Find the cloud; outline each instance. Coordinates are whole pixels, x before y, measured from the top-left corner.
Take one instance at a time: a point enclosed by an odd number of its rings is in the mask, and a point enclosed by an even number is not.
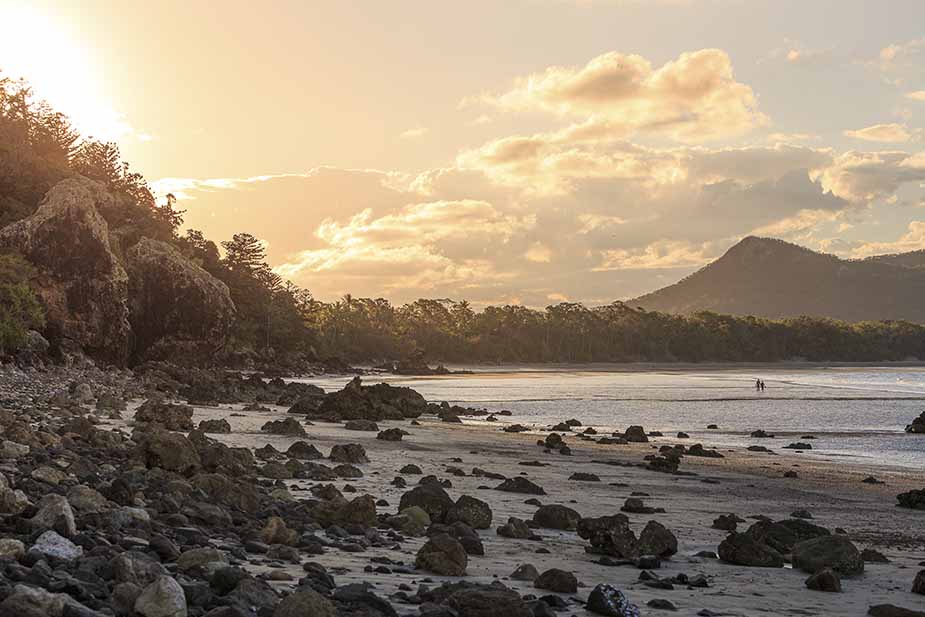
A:
[[[910,221],[906,233],[893,242],[868,242],[852,247],[851,252],[854,257],[866,257],[874,255],[898,253],[925,249],[925,221]]]
[[[872,152],[849,151],[834,158],[831,165],[813,172],[813,177],[818,180],[825,189],[844,199],[855,202],[868,202],[892,197],[899,188],[905,184],[925,181],[925,152],[915,155],[900,151]]]
[[[912,137],[906,125],[895,123],[878,124],[855,130],[847,130],[844,132],[845,136],[856,139],[886,143],[903,143],[909,141]]]
[[[925,102],[925,90],[916,91],[908,92],[905,96],[909,99],[917,101]]]
[[[721,251],[717,250],[715,243],[710,242],[697,245],[689,242],[662,239],[639,249],[630,250],[618,249],[604,251],[602,263],[593,269],[597,271],[605,271],[631,269],[657,269],[687,267],[691,268],[703,266],[720,255]]]
[[[412,128],[405,131],[398,136],[403,139],[411,140],[420,138],[424,136],[428,133],[428,129],[424,127],[415,127],[417,128]]]
[[[768,121],[757,109],[757,97],[749,86],[736,81],[729,56],[720,49],[705,49],[684,54],[656,69],[640,55],[610,52],[592,59],[583,67],[552,66],[541,72],[517,79],[509,91],[495,95],[483,95],[478,101],[504,110],[515,111],[540,110],[563,117],[578,118],[588,132],[609,138],[624,138],[637,134],[649,134],[667,137],[683,142],[697,142],[738,136]]]

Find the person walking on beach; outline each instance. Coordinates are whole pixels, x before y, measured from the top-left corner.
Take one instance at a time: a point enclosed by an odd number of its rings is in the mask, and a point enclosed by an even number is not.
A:
[[[765,389],[765,383],[763,380],[759,380],[760,390],[762,393]]]
[[[756,379],[755,386],[756,391],[760,391],[761,389],[761,381],[760,379]]]

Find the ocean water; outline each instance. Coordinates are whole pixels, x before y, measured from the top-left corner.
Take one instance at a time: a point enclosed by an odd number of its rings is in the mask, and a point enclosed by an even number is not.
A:
[[[367,376],[366,384],[380,381],[412,387],[429,400],[497,411],[510,410],[514,416],[502,420],[540,427],[573,418],[604,433],[636,424],[665,433],[667,442],[680,430],[691,435],[689,443],[702,442],[708,446],[738,446],[759,444],[778,449],[806,435],[814,435],[812,456],[838,457],[847,464],[874,464],[890,467],[925,469],[925,435],[906,434],[902,429],[925,409],[925,368],[830,368],[738,370],[566,370],[511,367],[506,369],[471,368],[472,374],[431,377]],[[305,378],[327,390],[340,389],[350,377]],[[748,433],[759,428],[778,436],[773,440],[752,439]],[[753,384],[757,376],[766,382],[765,392],[756,392]],[[717,424],[720,430],[706,430],[707,424]]]

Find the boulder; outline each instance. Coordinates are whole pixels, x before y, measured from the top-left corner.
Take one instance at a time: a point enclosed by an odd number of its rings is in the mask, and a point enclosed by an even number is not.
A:
[[[83,549],[54,531],[46,531],[40,535],[30,549],[30,552],[34,551],[40,555],[64,561],[69,561],[77,558],[83,555]]]
[[[383,383],[365,387],[357,376],[340,391],[326,395],[316,409],[307,411],[309,417],[339,421],[362,419],[374,421],[410,419],[419,417],[427,408],[426,400],[418,393],[410,388],[393,386]]]
[[[449,614],[461,617],[530,617],[533,613],[529,609],[518,593],[499,584],[491,585],[476,585],[463,587],[452,593],[446,600],[447,605],[453,612]]]
[[[379,430],[377,423],[371,420],[361,419],[353,419],[355,420],[350,420],[344,423],[344,428],[348,430],[370,432],[378,432]]]
[[[627,428],[624,434],[624,438],[627,442],[634,443],[648,443],[648,438],[644,429],[642,426],[634,425]]]
[[[577,529],[578,534],[581,538],[589,540],[591,547],[585,549],[589,552],[596,553],[626,559],[633,559],[638,556],[637,549],[638,541],[634,533],[630,528],[628,518],[622,514],[592,518],[583,518],[578,522]]]
[[[449,524],[458,521],[462,522],[475,529],[490,529],[492,520],[492,511],[488,503],[473,497],[463,494],[447,512],[445,516],[445,522]]]
[[[522,564],[516,568],[509,578],[512,580],[532,582],[535,581],[539,574],[538,570],[531,564]]]
[[[562,505],[554,504],[540,506],[533,514],[533,522],[539,527],[552,529],[574,531],[577,527],[578,523],[581,519],[581,515],[573,509]]]
[[[589,595],[586,609],[590,612],[608,617],[639,617],[640,613],[638,607],[628,601],[623,592],[608,584],[598,584]]]
[[[193,475],[201,466],[201,460],[197,449],[189,439],[182,434],[166,431],[154,431],[144,433],[137,446],[136,455],[147,468],[160,468],[186,475]]]
[[[916,594],[925,595],[925,570],[920,570],[916,575],[913,581],[911,592]]]
[[[636,550],[639,555],[653,555],[660,558],[667,558],[677,553],[678,547],[678,542],[674,534],[661,524],[654,520],[649,521],[639,536]]]
[[[315,446],[304,441],[295,441],[286,451],[286,455],[292,458],[300,460],[316,460],[324,458],[323,454]]]
[[[37,531],[54,530],[66,537],[73,537],[77,532],[74,512],[66,497],[55,494],[47,494],[39,501],[37,513],[29,520],[31,528]]]
[[[425,483],[405,492],[400,499],[399,510],[404,510],[413,506],[419,507],[426,512],[433,522],[444,522],[447,514],[456,505],[442,486],[436,483]]]
[[[577,593],[578,581],[574,574],[568,571],[552,568],[541,573],[534,581],[534,588],[551,591],[558,593]]]
[[[509,517],[507,523],[497,528],[496,532],[499,536],[514,539],[541,540],[540,536],[536,535],[524,521],[516,517]]]
[[[719,559],[732,564],[753,567],[782,567],[784,562],[781,554],[772,548],[758,541],[746,533],[732,533],[722,541],[718,548]]]
[[[283,599],[272,613],[273,617],[335,617],[336,613],[334,606],[331,601],[312,589],[304,587]]]
[[[272,434],[292,436],[302,437],[306,436],[306,431],[300,422],[294,418],[289,417],[282,420],[268,421],[261,427],[261,431]]]
[[[792,562],[794,567],[808,573],[813,574],[828,568],[844,576],[851,576],[863,573],[864,563],[860,552],[848,538],[842,535],[836,534],[817,537],[799,542],[793,547]]]
[[[838,573],[829,568],[824,568],[808,577],[805,581],[806,587],[811,590],[827,592],[838,592],[842,591],[840,578]]]
[[[170,576],[162,575],[157,578],[142,591],[135,601],[134,610],[139,617],[187,617],[188,613],[186,597],[184,590],[176,580]]]
[[[333,446],[329,457],[332,461],[339,463],[359,464],[368,463],[369,460],[362,445],[358,444],[339,444]]]
[[[918,434],[925,433],[925,411],[917,417],[913,419],[911,423],[905,427],[905,432],[910,433],[914,433]]]
[[[767,545],[782,554],[790,553],[797,542],[809,539],[829,535],[830,533],[827,529],[800,519],[788,519],[777,522],[765,521],[757,521],[744,532],[759,542]]]
[[[135,421],[147,424],[156,423],[171,431],[192,431],[194,427],[192,419],[194,411],[192,406],[168,403],[161,397],[154,397],[144,402],[136,411],[134,417]]]
[[[164,242],[143,237],[125,253],[125,262],[129,280],[128,289],[129,319],[135,339],[134,361],[139,362],[150,360],[168,360],[174,363],[200,365],[210,362],[224,346],[235,312],[228,287],[182,254],[178,249]]]
[[[231,427],[229,422],[224,419],[212,419],[210,420],[204,420],[199,423],[198,429],[204,433],[221,434],[227,434],[231,433]]]
[[[898,495],[897,494],[898,506],[901,507],[920,510],[925,510],[925,489],[915,489]]]
[[[131,351],[131,331],[128,302],[128,276],[113,247],[109,226],[101,212],[117,207],[117,199],[101,184],[82,177],[65,179],[54,185],[32,215],[0,229],[0,247],[18,251],[37,268],[37,275],[33,285],[45,308],[46,326],[44,333],[54,348],[58,348],[68,339],[74,342],[89,356],[95,360],[120,366],[126,365]]]
[[[507,492],[538,495],[547,495],[544,489],[531,481],[521,476],[516,476],[506,480],[496,487],[496,490]]]
[[[421,569],[443,576],[465,576],[467,564],[467,554],[461,543],[447,534],[440,534],[432,537],[422,546],[417,555],[416,566]]]

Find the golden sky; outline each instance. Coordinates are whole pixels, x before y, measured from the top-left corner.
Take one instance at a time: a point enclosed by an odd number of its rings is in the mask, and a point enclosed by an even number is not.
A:
[[[29,79],[37,94],[69,114],[84,133],[118,141],[128,159],[162,193],[175,192],[189,224],[218,241],[245,230],[265,240],[275,269],[326,300],[347,293],[404,301],[424,296],[544,305],[568,299],[596,303],[635,296],[674,281],[715,258],[746,234],[770,235],[849,257],[925,248],[925,3],[918,0],[534,0],[295,2],[0,1],[0,71]]]

